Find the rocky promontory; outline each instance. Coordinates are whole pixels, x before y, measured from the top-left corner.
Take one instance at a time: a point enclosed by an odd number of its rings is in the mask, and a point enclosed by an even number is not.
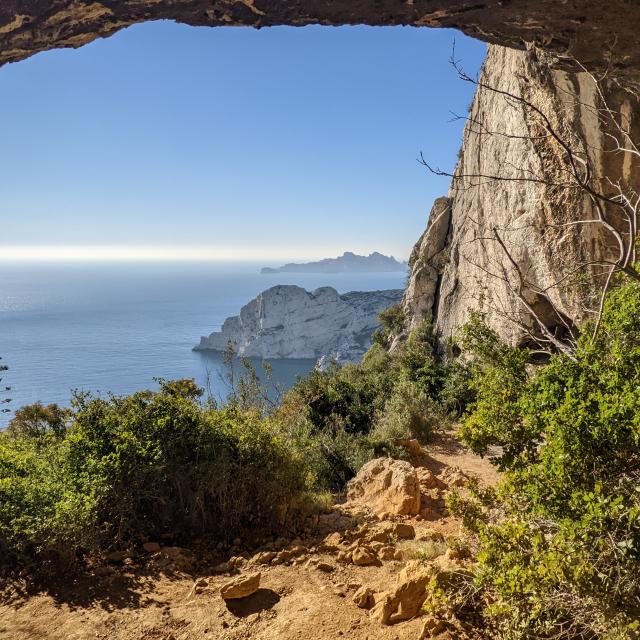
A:
[[[242,356],[268,358],[314,358],[329,357],[341,362],[356,362],[371,345],[371,336],[379,325],[378,315],[382,310],[401,302],[403,290],[390,290],[363,292],[351,292],[340,295],[333,287],[321,287],[311,292],[294,285],[277,285],[261,293],[241,309],[240,314],[226,319],[221,330],[202,337],[195,350],[225,351],[230,342],[236,353]]]

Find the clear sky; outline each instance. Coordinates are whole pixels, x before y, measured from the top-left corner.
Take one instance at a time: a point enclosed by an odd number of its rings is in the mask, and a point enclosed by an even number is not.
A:
[[[457,56],[468,71],[475,72],[484,58],[485,46],[453,31],[405,28],[194,28],[166,22],[141,24],[77,50],[51,51],[0,69],[0,120],[3,140],[0,156],[0,260],[30,257],[36,247],[40,257],[165,258],[199,257],[277,259],[330,257],[346,250],[365,252],[377,250],[405,258],[424,227],[432,200],[447,191],[447,180],[428,174],[416,161],[420,152],[440,166],[453,168],[460,143],[461,122],[450,122],[450,111],[465,113],[472,96],[472,87],[459,81],[448,63],[455,38]]]

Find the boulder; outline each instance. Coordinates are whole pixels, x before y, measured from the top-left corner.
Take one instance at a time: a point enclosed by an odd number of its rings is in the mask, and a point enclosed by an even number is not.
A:
[[[257,591],[260,584],[261,575],[258,571],[257,573],[247,574],[238,576],[230,580],[223,585],[220,590],[221,597],[225,600],[238,599],[248,597]]]
[[[389,592],[377,603],[372,611],[372,616],[383,624],[392,624],[413,618],[419,614],[427,596],[426,588],[433,574],[433,570],[418,561],[412,561],[407,564],[399,575],[395,589]]]
[[[378,556],[381,561],[392,561],[396,559],[396,551],[395,547],[390,545],[386,545],[381,548],[378,552]]]
[[[408,462],[386,458],[379,458],[366,463],[361,469],[355,478],[349,481],[347,488],[347,498],[352,503],[361,504],[369,507],[380,517],[387,515],[415,515],[419,513],[420,507],[420,487],[416,471]]]
[[[446,484],[439,479],[433,472],[428,469],[422,467],[416,469],[420,485],[423,490],[442,489],[446,489]]]
[[[411,539],[415,538],[415,530],[413,526],[409,524],[405,523],[392,523],[389,527],[390,534],[395,537],[399,539]]]
[[[450,487],[461,487],[466,485],[469,481],[469,477],[457,466],[449,467],[442,473],[442,478],[446,484]]]

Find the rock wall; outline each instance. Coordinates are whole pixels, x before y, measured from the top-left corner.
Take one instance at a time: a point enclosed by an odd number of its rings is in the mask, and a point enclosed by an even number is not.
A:
[[[526,302],[556,331],[565,330],[564,323],[575,324],[587,318],[597,301],[598,286],[602,284],[603,265],[592,265],[571,276],[575,266],[585,262],[611,259],[617,252],[615,238],[600,225],[570,223],[595,217],[589,198],[578,190],[557,186],[567,182],[567,156],[559,145],[545,133],[531,110],[495,91],[479,86],[465,128],[461,152],[448,197],[435,201],[426,230],[411,254],[409,283],[403,300],[408,330],[431,314],[443,339],[455,335],[474,309],[485,311],[489,324],[511,343],[523,343],[539,333],[530,313],[500,276],[512,269],[508,255],[495,239],[496,230],[532,286],[525,293]],[[481,85],[526,98],[550,118],[555,129],[576,148],[587,154],[598,175],[640,189],[637,165],[627,154],[613,152],[607,128],[595,109],[603,107],[592,78],[585,73],[573,73],[554,69],[546,55],[534,49],[524,52],[492,45],[482,72]],[[624,114],[634,138],[640,140],[638,99],[611,82],[604,82],[605,99],[618,119]],[[600,187],[613,193],[612,186],[602,179]],[[548,299],[535,292],[536,287],[546,292]]]
[[[239,315],[228,318],[224,323],[221,331],[202,338],[195,350],[208,350],[225,351],[230,340],[238,355],[266,358],[311,358],[332,357],[341,362],[357,362],[370,345],[372,333],[379,327],[378,315],[382,310],[400,302],[403,290],[393,290],[366,292],[352,292],[341,295],[331,287],[323,287],[311,292],[295,285],[277,285],[263,292],[242,308]]]

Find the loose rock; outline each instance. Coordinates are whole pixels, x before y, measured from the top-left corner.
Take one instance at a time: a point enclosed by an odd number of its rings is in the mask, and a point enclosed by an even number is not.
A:
[[[426,588],[428,583],[432,576],[432,570],[417,561],[412,561],[407,564],[398,577],[397,585],[394,590],[388,593],[377,603],[372,611],[372,616],[383,624],[392,624],[412,618],[419,614],[427,595]]]
[[[220,594],[223,599],[227,600],[244,598],[250,596],[258,590],[260,584],[261,574],[258,572],[256,573],[241,575],[229,581],[222,586],[220,590]]]
[[[372,588],[363,586],[359,588],[356,592],[353,597],[353,601],[359,608],[366,609],[370,609],[375,605],[374,592]]]

